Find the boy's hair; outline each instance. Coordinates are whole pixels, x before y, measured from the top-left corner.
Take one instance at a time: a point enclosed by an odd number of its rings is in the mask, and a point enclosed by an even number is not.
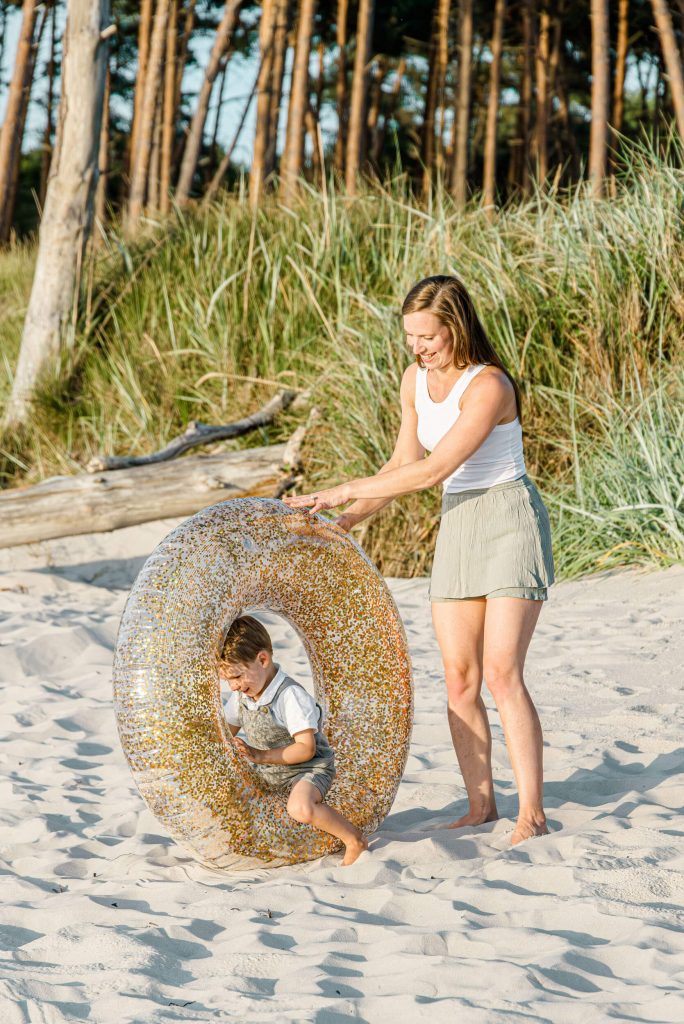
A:
[[[251,616],[241,616],[233,621],[224,639],[220,660],[224,662],[245,665],[255,660],[259,652],[264,650],[272,655],[273,651],[271,639],[267,630],[258,620]]]

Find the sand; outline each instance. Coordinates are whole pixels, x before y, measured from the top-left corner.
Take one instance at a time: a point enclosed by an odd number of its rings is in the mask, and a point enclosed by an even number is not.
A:
[[[234,875],[204,869],[172,842],[137,794],[119,744],[111,699],[111,665],[117,627],[128,589],[146,555],[173,525],[170,520],[96,536],[84,536],[0,552],[0,666],[2,728],[0,954],[0,1021],[5,1024],[88,1020],[103,1023],[174,1021],[307,1022],[513,1022],[683,1021],[684,817],[681,680],[684,651],[684,567],[649,573],[620,572],[554,586],[529,651],[527,678],[545,730],[546,796],[552,835],[511,848],[508,844],[516,810],[515,790],[497,715],[492,713],[497,800],[503,817],[494,824],[455,832],[443,827],[462,811],[464,795],[448,733],[438,650],[431,631],[426,580],[389,580],[408,633],[415,671],[416,713],[409,762],[393,810],[359,862],[343,870],[339,855],[296,867]],[[309,671],[300,646],[282,621],[270,616],[279,661],[305,681]]]

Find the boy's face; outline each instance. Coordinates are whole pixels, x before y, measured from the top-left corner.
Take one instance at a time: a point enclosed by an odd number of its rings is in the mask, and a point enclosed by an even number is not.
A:
[[[219,674],[228,684],[231,690],[243,693],[252,698],[256,699],[275,675],[275,668],[271,654],[265,650],[259,652],[254,660],[246,664],[224,661],[219,664]]]

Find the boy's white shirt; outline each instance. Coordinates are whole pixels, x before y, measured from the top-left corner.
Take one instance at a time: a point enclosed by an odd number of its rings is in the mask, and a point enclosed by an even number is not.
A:
[[[276,722],[283,727],[292,735],[307,729],[317,730],[319,725],[319,710],[313,697],[299,684],[295,687],[290,686],[273,701],[273,695],[287,675],[279,666],[276,675],[255,701],[246,695],[245,698],[249,707],[259,707],[270,703],[273,716]],[[225,718],[231,726],[239,726],[239,692],[231,691],[224,706]]]

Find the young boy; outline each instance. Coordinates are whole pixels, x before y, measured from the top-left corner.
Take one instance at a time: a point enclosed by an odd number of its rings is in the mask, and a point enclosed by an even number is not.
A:
[[[239,752],[253,763],[268,785],[289,788],[288,812],[295,820],[312,825],[339,838],[345,845],[344,865],[352,864],[369,845],[363,834],[340,814],[323,802],[334,778],[334,754],[320,728],[322,715],[320,707],[303,687],[285,674],[273,660],[272,642],[266,628],[252,616],[243,616],[233,622],[225,638],[219,665],[219,675],[227,681],[232,691],[225,709],[226,719]],[[242,729],[247,742],[236,735]]]

